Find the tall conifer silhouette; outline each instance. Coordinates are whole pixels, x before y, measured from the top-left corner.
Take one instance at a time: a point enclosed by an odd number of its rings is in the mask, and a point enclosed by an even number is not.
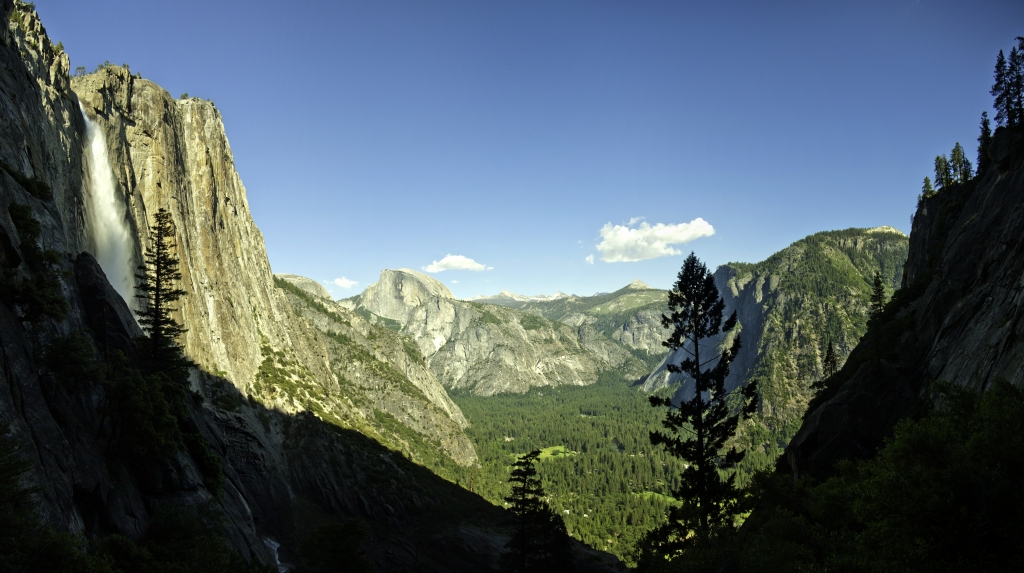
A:
[[[136,298],[143,301],[144,306],[139,313],[139,322],[147,336],[142,345],[142,354],[148,368],[153,371],[163,371],[176,380],[188,375],[187,370],[191,363],[184,358],[177,340],[186,330],[172,316],[172,305],[187,293],[178,285],[181,279],[174,237],[175,230],[171,214],[162,207],[154,216],[154,223],[150,229],[150,243],[146,249],[143,264],[138,267],[139,272],[135,276],[138,281]]]
[[[723,322],[724,302],[720,297],[713,276],[692,252],[686,260],[669,295],[668,305],[671,313],[662,317],[663,326],[674,329],[664,344],[672,352],[682,349],[686,356],[679,364],[667,364],[669,372],[685,374],[694,381],[694,397],[675,404],[672,399],[651,396],[651,405],[666,407],[668,411],[662,424],[666,431],[650,432],[651,443],[663,445],[673,455],[688,463],[680,478],[680,485],[673,495],[680,503],[670,509],[668,523],[651,534],[647,541],[648,551],[670,558],[678,555],[694,544],[707,541],[733,531],[733,518],[740,510],[741,493],[735,483],[735,474],[723,479],[720,471],[732,469],[745,455],[734,447],[726,449],[726,443],[735,433],[740,419],[750,418],[756,408],[756,383],[751,383],[742,389],[739,413],[732,413],[724,383],[741,345],[738,334],[723,351],[718,351],[712,338],[732,331],[737,323],[735,312]]]
[[[510,495],[505,498],[510,510],[516,518],[516,526],[506,548],[507,552],[503,556],[502,570],[507,572],[524,573],[570,573],[573,567],[567,532],[562,518],[551,510],[545,502],[543,488],[534,465],[541,454],[538,449],[522,456],[514,463],[509,482],[512,486]]]
[[[978,138],[977,176],[979,178],[987,172],[989,168],[991,160],[989,157],[989,151],[992,139],[992,133],[991,126],[987,112],[982,112],[980,127],[980,134]]]

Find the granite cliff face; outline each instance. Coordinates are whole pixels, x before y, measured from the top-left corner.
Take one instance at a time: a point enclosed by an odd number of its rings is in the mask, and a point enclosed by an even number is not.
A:
[[[798,475],[826,476],[837,459],[870,457],[899,421],[931,401],[928,390],[932,382],[943,381],[982,391],[996,378],[1004,378],[1019,387],[1024,383],[1024,323],[1020,322],[1024,283],[1024,133],[1021,129],[998,129],[990,151],[994,167],[981,177],[962,185],[955,185],[920,203],[913,222],[908,259],[901,290],[895,294],[880,321],[853,352],[838,376],[813,403],[779,467]]]
[[[317,292],[301,281],[275,283],[259,232],[252,220],[219,113],[212,103],[197,99],[176,100],[156,85],[113,65],[71,80],[68,59],[52,45],[31,6],[0,0],[0,260],[7,278],[32,280],[42,273],[27,266],[26,216],[39,222],[38,246],[58,253],[51,292],[66,304],[66,311],[28,320],[25,305],[5,289],[0,312],[0,415],[32,466],[28,478],[41,488],[37,498],[41,516],[57,528],[92,536],[114,533],[139,536],[157,502],[211,503],[224,514],[231,545],[247,558],[273,562],[264,539],[277,539],[286,558],[299,544],[303,516],[359,517],[370,525],[369,553],[381,571],[424,564],[445,571],[493,569],[503,541],[502,511],[408,459],[451,471],[475,462],[475,452],[462,430],[466,422],[409,341],[344,309],[317,303]],[[201,464],[186,450],[150,463],[128,463],[111,454],[106,386],[93,381],[71,384],[47,358],[55,344],[72,336],[86,337],[103,361],[120,351],[131,357],[139,330],[129,309],[90,253],[98,244],[87,222],[88,166],[83,160],[86,125],[82,110],[104,133],[116,200],[127,207],[123,223],[130,232],[133,263],[140,260],[154,212],[163,207],[172,214],[186,295],[176,316],[188,330],[182,340],[186,354],[200,366],[192,375],[187,424],[221,461],[223,487],[210,488]]]
[[[128,219],[140,245],[145,245],[149,223],[157,209],[165,208],[173,215],[177,230],[177,244],[186,295],[179,317],[188,330],[183,339],[185,352],[206,371],[230,382],[238,391],[291,415],[314,407],[345,426],[365,430],[373,426],[374,408],[352,408],[350,401],[330,398],[342,394],[341,387],[345,382],[330,359],[330,340],[297,315],[282,291],[276,289],[260,232],[251,218],[243,185],[236,171],[219,112],[211,103],[197,98],[176,100],[156,84],[131,75],[126,69],[109,66],[71,81],[84,109],[105,131],[112,169],[128,208]],[[397,369],[427,390],[405,401],[397,398],[376,403],[408,422],[440,415],[447,419],[413,424],[428,439],[442,439],[451,458],[466,465],[476,458],[460,427],[466,423],[437,382],[400,364]],[[287,372],[297,383],[283,388],[273,384],[257,384],[269,371]],[[398,413],[396,403],[422,403],[421,396],[434,408],[415,416]],[[195,379],[196,389],[206,382]]]
[[[645,367],[627,351],[583,324],[574,327],[510,308],[456,300],[444,285],[432,278],[415,270],[383,270],[379,280],[359,295],[341,303],[357,312],[393,321],[396,328],[416,342],[432,373],[447,388],[469,390],[482,396],[502,392],[523,392],[534,386],[571,385],[587,385],[596,381],[601,371],[612,369],[622,372],[625,376],[640,377]]]

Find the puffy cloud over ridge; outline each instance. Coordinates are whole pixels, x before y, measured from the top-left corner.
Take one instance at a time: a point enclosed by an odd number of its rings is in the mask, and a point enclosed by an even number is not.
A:
[[[714,235],[714,228],[700,217],[688,223],[668,224],[659,223],[653,226],[646,222],[642,222],[637,226],[633,226],[640,218],[633,218],[628,225],[614,225],[607,223],[600,230],[601,240],[596,249],[602,253],[601,260],[608,262],[630,262],[682,254],[672,246],[686,243],[701,237]]]
[[[448,254],[439,261],[434,261],[430,264],[421,268],[428,273],[438,273],[447,270],[462,270],[481,271],[489,269],[494,267],[488,267],[470,258],[460,255]]]
[[[351,280],[344,277],[336,278],[332,281],[332,284],[345,289],[350,289],[358,283],[358,281]]]

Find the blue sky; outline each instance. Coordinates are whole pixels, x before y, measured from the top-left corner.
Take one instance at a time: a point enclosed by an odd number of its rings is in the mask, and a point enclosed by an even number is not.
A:
[[[221,112],[256,223],[263,232],[273,270],[325,280],[356,281],[348,289],[329,284],[335,297],[350,296],[376,280],[381,268],[468,268],[433,273],[462,298],[506,289],[524,294],[611,291],[635,279],[668,288],[684,255],[693,249],[711,268],[729,261],[757,262],[803,236],[822,230],[889,225],[907,232],[923,176],[930,174],[933,158],[960,142],[974,155],[980,113],[987,109],[995,54],[1024,32],[1024,3],[1017,1],[941,2],[820,2],[490,1],[219,2],[215,1],[35,0],[52,41],[62,41],[74,67],[122,62],[171,91],[214,100]],[[690,239],[682,244],[652,242]]]

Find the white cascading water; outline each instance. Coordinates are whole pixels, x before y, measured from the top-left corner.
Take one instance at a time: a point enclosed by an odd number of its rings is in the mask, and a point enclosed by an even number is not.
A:
[[[135,310],[134,285],[133,242],[126,216],[126,207],[121,198],[110,164],[103,130],[87,114],[83,107],[81,111],[86,123],[86,144],[85,148],[87,177],[87,185],[84,191],[86,216],[86,226],[91,242],[92,252],[103,270],[109,282],[128,304],[129,308]]]

